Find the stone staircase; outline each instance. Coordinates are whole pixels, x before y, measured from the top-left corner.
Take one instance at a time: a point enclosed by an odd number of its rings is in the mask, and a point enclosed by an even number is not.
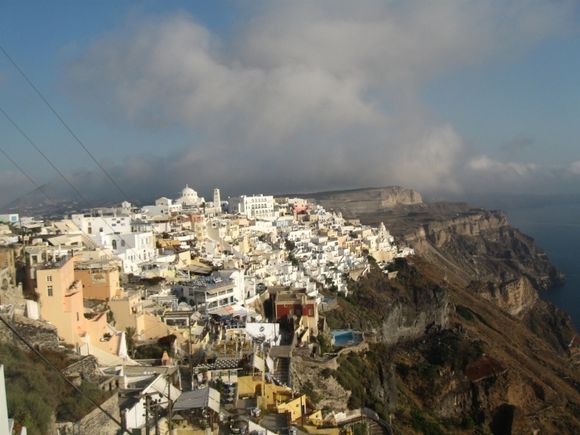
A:
[[[373,420],[367,418],[365,420],[368,426],[368,434],[371,435],[390,435],[390,432],[388,431]]]
[[[281,383],[290,386],[290,358],[277,358],[275,364],[275,370],[273,376],[276,379]]]

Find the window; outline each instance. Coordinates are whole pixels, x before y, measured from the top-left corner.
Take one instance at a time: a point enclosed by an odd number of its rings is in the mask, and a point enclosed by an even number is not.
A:
[[[80,319],[79,312],[76,313],[77,323]]]
[[[48,275],[46,280],[48,281],[46,282],[52,282],[52,275]]]
[[[52,286],[48,286],[47,289],[48,296],[51,297],[53,296],[53,288]]]

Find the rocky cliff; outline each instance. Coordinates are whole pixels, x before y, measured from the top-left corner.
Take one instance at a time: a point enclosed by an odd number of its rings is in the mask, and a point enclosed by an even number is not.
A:
[[[569,347],[577,333],[566,313],[539,298],[538,293],[558,284],[562,277],[531,238],[510,226],[505,215],[499,211],[470,208],[467,204],[450,203],[399,205],[386,209],[367,200],[365,209],[359,193],[355,192],[345,199],[360,206],[348,215],[360,218],[363,223],[384,223],[398,239],[415,248],[417,255],[405,267],[398,263],[399,275],[393,281],[372,273],[360,282],[352,284],[352,295],[339,301],[339,308],[328,314],[329,326],[339,328],[349,327],[364,331],[371,346],[368,351],[341,357],[339,368],[331,374],[350,393],[349,406],[368,406],[391,418],[396,429],[402,432],[447,433],[580,433],[580,372],[574,349]]]
[[[341,328],[347,325],[354,329],[364,331],[368,339],[388,345],[393,345],[399,342],[413,340],[421,337],[431,330],[446,328],[448,324],[450,307],[448,291],[443,287],[425,279],[414,267],[403,261],[398,261],[396,265],[397,269],[397,279],[389,280],[382,270],[376,266],[371,267],[370,272],[357,282],[351,282],[349,286],[352,293],[347,299],[339,298],[339,307],[327,314],[327,321],[331,327]]]
[[[398,186],[387,187],[316,193],[310,194],[300,194],[301,197],[313,199],[327,210],[332,210],[339,211],[346,217],[356,217],[360,214],[370,210],[375,210],[379,211],[386,210],[403,205],[417,205],[423,203],[421,194],[411,189],[408,189]]]
[[[418,255],[439,267],[443,275],[466,286],[470,285],[484,296],[512,314],[521,316],[534,305],[537,291],[546,290],[562,282],[563,277],[550,262],[545,253],[536,246],[533,239],[510,226],[507,217],[501,211],[473,208],[464,203],[423,203],[416,192],[401,188],[392,188],[396,190],[373,189],[315,194],[313,198],[325,206],[340,210],[347,216],[359,218],[362,222],[375,225],[381,222],[401,241],[414,248]],[[377,197],[395,192],[403,197],[402,202],[392,201],[390,207],[385,207]]]
[[[488,281],[504,285],[517,281],[522,285],[529,283],[537,290],[545,290],[561,281],[561,276],[545,255],[534,243],[532,239],[509,225],[506,217],[502,212],[477,209],[467,209],[461,213],[457,213],[453,216],[445,217],[441,220],[419,224],[416,228],[402,235],[405,242],[415,248],[417,254],[441,266],[446,272],[455,276],[466,284],[472,281]],[[524,289],[521,287],[512,287],[516,290]],[[521,282],[522,277],[526,278],[525,282]],[[529,301],[523,301],[526,305]]]
[[[514,280],[501,283],[490,281],[483,283],[472,282],[469,287],[481,297],[493,303],[501,309],[510,314],[516,317],[521,317],[532,309],[538,299],[538,294],[530,280],[526,276],[522,276]]]
[[[373,270],[358,283],[352,285],[353,293],[344,299],[339,299],[339,308],[326,314],[330,328],[351,328],[363,331],[369,345],[365,351],[341,356],[337,367],[313,373],[312,379],[336,379],[343,389],[329,389],[323,385],[320,396],[333,401],[344,400],[344,390],[350,392],[347,405],[353,408],[364,406],[374,409],[385,419],[390,418],[398,432],[407,433],[412,429],[420,433],[534,433],[579,433],[580,421],[577,417],[580,406],[580,375],[566,344],[575,333],[563,313],[538,298],[531,283],[524,278],[501,287],[492,285],[474,289],[446,279],[436,265],[416,256],[412,265],[399,262],[396,266],[399,272],[396,278],[389,280],[381,271]],[[525,304],[516,298],[533,291],[532,307],[527,307],[524,314],[511,310]]]

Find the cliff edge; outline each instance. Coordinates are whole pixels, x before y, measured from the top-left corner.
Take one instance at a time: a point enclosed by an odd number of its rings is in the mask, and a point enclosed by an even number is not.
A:
[[[406,204],[397,203],[386,208],[377,198],[375,189],[323,194],[322,205],[341,211],[345,217],[357,218],[368,224],[384,223],[396,238],[414,248],[417,254],[406,262],[396,262],[397,277],[391,280],[375,268],[357,283],[351,283],[349,296],[339,300],[339,309],[326,314],[330,327],[360,329],[368,339],[369,349],[363,353],[351,353],[340,358],[338,368],[325,374],[337,380],[350,393],[348,407],[369,406],[391,421],[400,432],[451,433],[578,433],[580,429],[580,377],[576,333],[568,315],[539,297],[539,293],[559,284],[563,278],[532,238],[512,227],[502,211],[473,208],[464,203]]]
[[[423,204],[423,200],[421,194],[411,189],[404,188],[399,186],[384,187],[363,189],[302,194],[299,196],[314,200],[328,210],[340,211],[346,217],[353,218],[369,210],[382,211],[388,210],[398,206],[406,206]]]

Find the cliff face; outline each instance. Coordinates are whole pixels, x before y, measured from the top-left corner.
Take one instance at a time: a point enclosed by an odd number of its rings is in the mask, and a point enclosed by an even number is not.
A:
[[[522,307],[531,306],[532,294],[524,289],[529,283],[535,290],[544,290],[558,283],[561,276],[542,251],[535,245],[533,240],[516,229],[510,227],[504,214],[498,211],[476,210],[468,210],[463,213],[443,220],[421,224],[414,230],[403,235],[405,241],[415,249],[417,254],[441,266],[444,271],[465,284],[475,281],[491,282],[504,289],[509,288],[522,293]]]
[[[423,433],[445,433],[455,431],[472,433],[532,433],[538,429],[542,433],[578,433],[580,422],[576,415],[580,408],[580,381],[578,369],[565,347],[575,332],[562,313],[537,297],[531,283],[524,278],[503,286],[495,286],[489,283],[476,289],[445,279],[436,265],[417,257],[412,259],[412,266],[401,261],[395,265],[399,272],[396,279],[389,280],[376,269],[359,282],[352,285],[353,294],[339,301],[339,309],[326,313],[330,328],[351,328],[364,331],[369,346],[366,351],[339,357],[340,366],[325,374],[339,381],[344,389],[351,392],[348,403],[350,407],[369,406],[386,418],[390,415],[396,429],[405,434],[410,428]],[[521,312],[522,298],[532,291],[532,306]]]
[[[453,237],[467,236],[468,237],[478,237],[508,226],[507,218],[500,212],[496,211],[474,210],[470,210],[461,214],[457,213],[457,215],[444,220],[430,222],[420,226],[417,231],[406,234],[405,237],[408,241],[414,242],[419,249],[422,245],[422,242],[428,242],[439,248],[452,241]]]
[[[313,199],[327,210],[332,210],[339,211],[346,217],[357,217],[368,210],[386,210],[403,205],[417,205],[423,203],[421,194],[411,189],[403,188],[399,186],[394,186],[390,187],[374,188],[344,191],[313,193],[315,194],[302,194],[299,196]]]
[[[421,337],[431,328],[436,327],[444,328],[448,325],[449,313],[449,305],[447,296],[443,290],[432,294],[427,297],[423,297],[421,301],[416,304],[410,304],[406,301],[399,300],[392,304],[385,312],[385,317],[380,327],[380,341],[388,345],[393,345],[399,342],[411,340]]]
[[[449,296],[445,288],[425,279],[415,268],[402,261],[397,264],[398,272],[397,280],[389,280],[378,267],[373,267],[369,273],[359,281],[351,283],[350,287],[352,294],[346,299],[339,299],[339,308],[327,314],[327,321],[331,327],[341,328],[347,326],[365,332],[372,341],[390,345],[419,338],[432,330],[444,329],[448,326],[450,307]]]
[[[501,309],[510,314],[516,317],[521,317],[532,309],[538,299],[538,295],[531,281],[526,276],[522,276],[512,281],[502,283],[488,282],[483,284],[473,283],[469,286],[483,298],[492,302]]]
[[[580,376],[578,362],[569,346],[576,333],[568,315],[538,297],[538,293],[558,284],[563,278],[531,238],[510,226],[505,215],[499,211],[474,209],[464,204],[427,204],[399,205],[385,209],[367,202],[368,208],[359,207],[353,215],[370,224],[384,223],[395,236],[415,249],[417,255],[401,268],[396,279],[390,281],[381,276],[371,274],[352,286],[353,294],[340,302],[340,308],[328,314],[329,325],[334,328],[350,327],[364,331],[371,344],[369,351],[344,358],[335,376],[344,388],[352,392],[358,406],[361,401],[384,415],[390,414],[397,429],[406,433],[411,426],[415,432],[447,433],[450,425],[459,431],[483,433],[580,433]],[[378,377],[379,392],[369,386],[360,392],[352,381],[367,372]],[[382,381],[385,373],[393,374],[393,364],[396,372],[396,386]]]

